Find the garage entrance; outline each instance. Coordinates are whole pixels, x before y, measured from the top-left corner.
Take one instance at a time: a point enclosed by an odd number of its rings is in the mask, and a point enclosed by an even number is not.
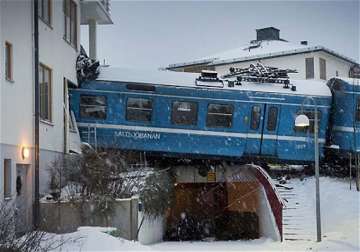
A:
[[[198,182],[200,179],[193,178],[195,173],[190,176],[183,176],[178,171],[179,177],[175,186],[175,200],[166,217],[166,226],[164,240],[173,241],[184,240],[241,240],[256,239],[265,236],[281,240],[281,227],[276,222],[279,212],[281,216],[282,205],[276,197],[276,193],[272,195],[272,191],[277,189],[271,188],[271,179],[264,174],[251,166],[245,166],[240,169],[237,166],[237,171],[231,167],[227,167],[220,171],[216,171],[216,182]],[[187,177],[195,180],[195,182],[187,181]],[[280,209],[274,211],[273,206]],[[189,174],[189,169],[184,173]]]

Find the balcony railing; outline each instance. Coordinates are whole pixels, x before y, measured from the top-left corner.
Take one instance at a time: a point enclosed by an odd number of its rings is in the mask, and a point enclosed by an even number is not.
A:
[[[110,0],[100,0],[100,1],[104,7],[107,12],[110,13]]]

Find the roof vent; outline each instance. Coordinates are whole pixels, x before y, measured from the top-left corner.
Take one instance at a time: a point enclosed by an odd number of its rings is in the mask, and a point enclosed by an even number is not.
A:
[[[266,27],[268,28],[256,29],[257,35],[257,39],[258,41],[265,40],[280,40],[280,30],[274,27]]]
[[[301,41],[300,44],[303,45],[308,45],[308,41]]]

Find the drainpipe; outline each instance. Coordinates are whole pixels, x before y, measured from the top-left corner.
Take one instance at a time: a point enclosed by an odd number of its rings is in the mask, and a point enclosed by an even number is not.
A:
[[[38,16],[38,0],[34,0],[34,17],[33,15],[34,21],[34,89],[35,99],[34,103],[35,107],[35,131],[34,133],[35,137],[34,141],[35,145],[34,170],[35,183],[34,188],[34,198],[35,198],[33,210],[33,224],[35,229],[39,228],[40,212],[40,208],[39,185],[39,160],[40,156],[39,150],[40,152],[39,145],[39,133],[40,115],[39,84],[39,39]]]

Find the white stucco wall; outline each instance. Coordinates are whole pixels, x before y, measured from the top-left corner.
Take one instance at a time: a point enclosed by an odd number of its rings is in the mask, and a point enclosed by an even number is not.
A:
[[[276,241],[280,241],[281,237],[276,224],[275,218],[272,212],[270,204],[267,198],[265,190],[263,186],[260,186],[259,193],[259,207],[257,212],[259,217],[259,221],[260,235],[262,237],[270,238]]]
[[[64,78],[65,78],[77,84],[76,75],[76,58],[78,54],[78,49],[74,48],[63,39],[64,33],[64,24],[63,1],[53,1],[53,15],[51,28],[40,19],[39,22],[39,59],[41,63],[52,69],[52,119],[51,123],[41,123],[40,130],[40,145],[42,149],[51,151],[62,152],[64,149],[64,104],[63,100],[64,94]],[[77,48],[79,48],[79,29],[78,27],[78,44]],[[78,9],[78,21],[80,16],[79,7]]]
[[[32,39],[32,3],[29,1],[18,1],[2,0],[0,3],[0,41],[1,45],[0,56],[1,61],[0,80],[0,172],[1,176],[0,183],[0,201],[4,198],[3,189],[4,181],[3,177],[4,171],[4,159],[11,159],[12,181],[12,198],[15,199],[16,168],[16,164],[32,164],[32,155],[27,159],[24,160],[21,155],[21,148],[25,146],[31,148],[33,145],[33,80]],[[11,43],[13,47],[13,81],[6,80],[4,71],[5,61],[4,55],[5,41]],[[32,177],[31,165],[30,167],[29,176]],[[29,189],[29,199],[33,195]],[[32,181],[29,180],[30,186]]]
[[[320,57],[326,60],[326,65],[327,79],[334,77],[337,70],[340,76],[344,77],[348,77],[349,71],[352,64],[341,59],[333,56],[327,53],[322,52],[318,51],[320,52],[315,52],[299,54],[279,57],[259,60],[256,60],[238,63],[216,66],[215,70],[221,75],[228,73],[230,67],[238,67],[242,68],[247,67],[251,64],[255,64],[258,62],[260,62],[266,66],[270,66],[275,67],[286,69],[294,69],[299,72],[295,74],[289,74],[290,78],[297,79],[306,79],[305,68],[305,58],[312,57],[314,58],[314,71],[315,79],[320,79],[320,70],[319,59]]]
[[[0,176],[0,202],[3,198],[3,173],[4,159],[12,159],[12,189],[15,193],[16,171],[16,164],[30,164],[31,173],[33,172],[34,136],[34,76],[33,71],[34,67],[33,46],[33,1],[0,0],[0,41],[1,45],[0,56]],[[63,39],[64,33],[64,24],[63,1],[52,1],[52,17],[51,28],[39,18],[39,52],[40,62],[46,65],[52,69],[52,123],[40,123],[40,172],[41,190],[45,190],[48,180],[46,171],[51,161],[64,150],[64,112],[63,108],[64,88],[64,78],[77,84],[75,66],[78,53],[80,37],[80,26],[78,25],[78,45],[76,50]],[[13,45],[13,82],[5,79],[4,71],[5,61],[4,56],[5,40]],[[21,156],[21,150],[23,146],[29,147],[31,151],[31,157],[25,160]],[[80,2],[76,0],[78,8],[78,24],[80,19]]]

